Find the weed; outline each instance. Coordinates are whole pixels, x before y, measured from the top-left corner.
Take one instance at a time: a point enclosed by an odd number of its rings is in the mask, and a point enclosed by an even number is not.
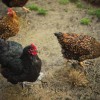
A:
[[[47,14],[47,10],[40,8],[38,10],[38,14],[41,15],[46,15]]]
[[[77,2],[76,4],[78,8],[84,8],[84,6],[81,2]]]
[[[87,12],[91,15],[94,15],[98,17],[100,20],[100,9],[96,9],[94,10],[92,9]]]
[[[85,18],[81,19],[80,23],[84,25],[86,25],[90,24],[91,20],[88,18]]]
[[[65,5],[69,3],[69,0],[59,0],[59,3],[63,5]]]
[[[27,7],[31,10],[33,10],[37,11],[38,10],[38,6],[37,6],[34,4],[30,5]]]
[[[27,7],[31,10],[37,11],[39,15],[46,15],[47,14],[47,10],[46,10],[42,8],[40,8],[34,4],[30,5]]]

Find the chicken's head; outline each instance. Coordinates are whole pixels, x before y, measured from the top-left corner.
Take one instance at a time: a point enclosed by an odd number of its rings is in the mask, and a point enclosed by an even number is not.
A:
[[[64,35],[63,34],[62,32],[57,32],[59,33],[54,33],[54,35],[58,38],[59,38]]]
[[[32,43],[30,46],[30,48],[28,52],[29,52],[29,54],[33,55],[37,55],[37,50],[36,46]]]
[[[58,33],[54,33],[54,34],[57,38],[60,43],[63,39],[63,33],[61,32],[56,32]]]
[[[14,14],[16,14],[14,10],[12,8],[8,8],[8,13],[7,11],[8,16],[13,17]]]

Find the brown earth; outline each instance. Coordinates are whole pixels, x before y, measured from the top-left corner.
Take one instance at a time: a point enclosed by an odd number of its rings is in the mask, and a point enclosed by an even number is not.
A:
[[[66,63],[66,62],[63,58],[61,53],[61,49],[59,44],[56,38],[53,33],[58,32],[70,32],[78,34],[86,34],[90,35],[94,37],[98,40],[100,40],[100,23],[99,23],[97,18],[93,16],[89,16],[87,10],[88,9],[81,9],[77,8],[75,4],[71,3],[70,3],[66,5],[62,5],[58,3],[58,0],[42,0],[44,1],[38,0],[30,0],[27,5],[34,3],[43,8],[48,10],[48,14],[45,16],[41,16],[36,13],[38,12],[32,11],[26,15],[25,14],[20,8],[16,8],[16,10],[18,9],[20,17],[20,25],[21,25],[19,34],[16,36],[9,39],[12,40],[19,42],[23,45],[23,47],[33,42],[37,47],[39,52],[39,54],[38,54],[41,59],[43,63],[42,70],[45,76],[43,77],[42,82],[38,81],[33,83],[28,84],[23,90],[18,83],[18,85],[13,85],[9,83],[1,76],[0,79],[0,100],[100,100],[100,58],[99,58],[92,60],[94,64],[90,66],[86,67],[87,74],[86,75],[87,79],[89,80],[89,84],[86,86],[72,86],[71,81],[68,76],[69,68],[71,67],[71,63]],[[92,19],[92,21],[89,25],[85,26],[80,24],[80,20],[85,17],[87,17]],[[0,15],[2,16],[4,15],[6,11],[6,7],[0,2]]]

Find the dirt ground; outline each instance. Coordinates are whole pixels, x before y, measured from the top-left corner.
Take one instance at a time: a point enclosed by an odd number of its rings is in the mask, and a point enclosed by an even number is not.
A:
[[[28,85],[23,89],[18,85],[13,85],[9,83],[1,76],[0,79],[0,100],[100,100],[100,58],[99,58],[92,60],[95,63],[91,66],[89,66],[85,69],[87,69],[87,76],[86,76],[89,81],[89,84],[85,87],[80,86],[82,87],[76,86],[78,87],[74,87],[68,82],[67,71],[68,67],[71,67],[71,63],[66,64],[66,60],[62,57],[61,50],[60,46],[55,36],[54,35],[55,32],[67,32],[79,34],[86,34],[90,35],[94,37],[98,40],[100,40],[100,23],[96,17],[90,16],[88,14],[87,9],[81,9],[77,8],[75,4],[71,3],[64,5],[59,4],[58,0],[30,0],[27,4],[26,6],[30,4],[34,3],[43,8],[47,10],[48,10],[48,14],[45,16],[41,16],[36,13],[38,12],[32,11],[26,15],[25,14],[20,8],[14,9],[19,11],[21,11],[17,13],[20,15],[20,31],[18,35],[9,39],[9,40],[13,40],[18,42],[22,44],[24,46],[23,47],[31,43],[34,43],[37,47],[39,52],[38,54],[41,59],[43,64],[42,67],[42,72],[43,72],[45,76],[43,77],[42,82],[38,81],[34,83],[32,83]],[[85,17],[92,18],[92,22],[88,25],[85,26],[80,24],[80,20]],[[0,2],[0,16],[4,15],[6,11],[6,7]]]

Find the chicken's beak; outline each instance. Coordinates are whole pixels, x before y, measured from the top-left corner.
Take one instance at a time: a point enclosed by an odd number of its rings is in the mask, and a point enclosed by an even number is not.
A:
[[[62,32],[57,32],[59,33],[54,33],[55,36],[60,37],[62,34]]]
[[[11,13],[7,12],[8,15]]]

